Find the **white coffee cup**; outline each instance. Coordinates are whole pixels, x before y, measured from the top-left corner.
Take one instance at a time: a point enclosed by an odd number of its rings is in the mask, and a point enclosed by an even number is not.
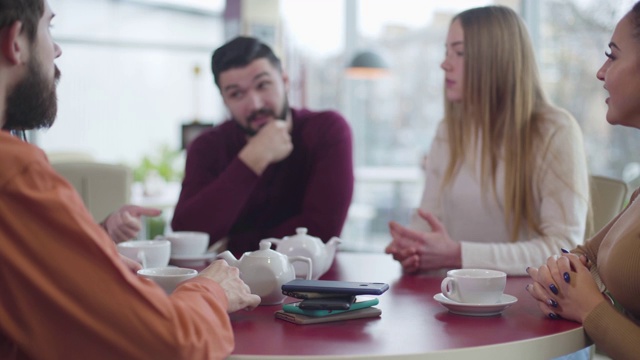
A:
[[[456,269],[447,272],[447,277],[441,282],[441,290],[443,295],[449,299],[460,303],[479,304],[494,304],[499,302],[503,294],[506,283],[506,274],[502,271],[479,269]]]
[[[171,243],[171,255],[182,256],[196,256],[204,254],[207,250],[209,243],[209,234],[203,232],[185,231],[176,231],[157,238],[169,240]]]
[[[129,258],[142,264],[143,268],[153,268],[166,267],[169,262],[171,251],[171,243],[167,240],[132,240],[119,243],[117,247],[119,253]]]
[[[152,280],[162,287],[164,291],[168,294],[172,293],[179,284],[184,281],[195,277],[198,273],[196,270],[187,268],[171,267],[160,267],[158,268],[149,268],[138,270],[137,274],[148,279]]]

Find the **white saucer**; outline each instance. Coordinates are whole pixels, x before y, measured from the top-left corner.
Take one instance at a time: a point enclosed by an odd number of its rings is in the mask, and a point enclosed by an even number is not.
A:
[[[499,302],[495,304],[484,304],[460,303],[449,299],[439,292],[438,294],[434,295],[434,299],[448,309],[451,313],[469,316],[492,316],[497,315],[513,304],[517,302],[518,298],[507,294],[503,294]]]
[[[183,267],[186,266],[200,266],[205,265],[209,262],[216,257],[217,253],[213,252],[207,252],[202,254],[196,255],[171,255],[170,262],[174,265]]]

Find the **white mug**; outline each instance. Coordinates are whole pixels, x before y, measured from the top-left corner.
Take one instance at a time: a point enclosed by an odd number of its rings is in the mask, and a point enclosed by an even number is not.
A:
[[[441,282],[441,290],[443,295],[449,299],[460,303],[479,304],[495,304],[499,302],[503,294],[506,283],[506,274],[502,271],[479,269],[456,269],[447,272],[447,277]]]
[[[172,293],[178,285],[182,282],[195,277],[198,273],[196,270],[187,268],[171,267],[161,267],[159,268],[149,268],[138,270],[137,274],[143,277],[154,281],[168,294]]]
[[[182,256],[196,256],[204,254],[207,250],[209,243],[209,234],[203,232],[187,231],[177,231],[165,235],[156,237],[156,239],[164,239],[171,242],[171,255]]]
[[[171,243],[167,240],[132,240],[119,243],[117,247],[119,253],[129,258],[142,264],[143,268],[151,268],[166,267],[169,263],[171,251]]]

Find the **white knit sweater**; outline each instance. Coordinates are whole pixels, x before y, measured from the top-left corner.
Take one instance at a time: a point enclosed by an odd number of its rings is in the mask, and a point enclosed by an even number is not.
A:
[[[502,270],[510,275],[525,275],[527,266],[540,266],[550,255],[561,253],[561,248],[572,249],[583,243],[588,207],[588,174],[581,130],[575,120],[566,112],[550,108],[544,112],[547,120],[542,128],[544,142],[540,149],[533,181],[535,206],[539,213],[541,228],[546,236],[541,236],[522,228],[517,242],[510,242],[510,228],[505,222],[503,205],[504,167],[501,163],[497,170],[498,201],[491,190],[483,190],[480,185],[480,159],[471,159],[461,166],[452,184],[442,189],[441,184],[449,158],[447,133],[445,124],[441,123],[431,147],[427,160],[424,192],[420,206],[423,210],[430,211],[442,221],[452,239],[462,243],[462,264],[464,268],[481,268]],[[429,231],[429,225],[417,216],[413,216],[411,228]]]

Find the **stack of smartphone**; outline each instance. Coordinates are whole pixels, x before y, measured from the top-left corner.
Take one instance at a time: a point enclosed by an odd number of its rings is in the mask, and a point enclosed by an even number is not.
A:
[[[388,284],[382,283],[336,281],[325,280],[308,280],[296,279],[281,286],[283,294],[300,300],[284,304],[281,310],[276,312],[275,317],[298,324],[310,324],[381,316],[381,310],[375,306],[380,302],[376,296],[382,294],[389,288]]]

